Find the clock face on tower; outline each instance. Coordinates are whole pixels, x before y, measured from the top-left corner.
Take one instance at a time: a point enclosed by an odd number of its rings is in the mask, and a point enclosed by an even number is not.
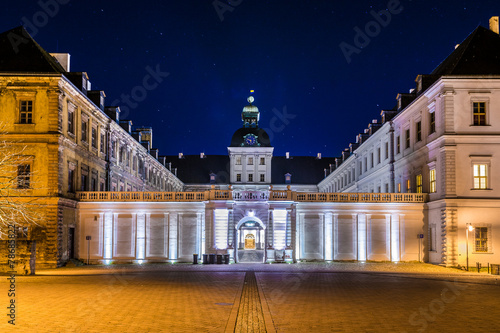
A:
[[[251,134],[248,134],[244,136],[244,145],[249,146],[253,146],[257,145],[257,137],[255,135]]]

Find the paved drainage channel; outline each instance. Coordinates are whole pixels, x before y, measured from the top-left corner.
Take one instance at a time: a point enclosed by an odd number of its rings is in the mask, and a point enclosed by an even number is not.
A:
[[[236,322],[234,328],[234,332],[240,333],[241,332],[267,332],[261,300],[259,294],[256,277],[254,271],[247,271],[245,275],[244,283],[239,304]]]

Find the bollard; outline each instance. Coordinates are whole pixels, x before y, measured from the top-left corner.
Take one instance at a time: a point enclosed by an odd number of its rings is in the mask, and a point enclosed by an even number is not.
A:
[[[217,254],[217,264],[222,264],[222,254]]]
[[[198,264],[198,254],[193,254],[193,264],[196,264],[194,265]]]
[[[203,254],[203,264],[209,264],[208,258],[208,254]]]
[[[228,254],[224,254],[224,264],[229,264],[230,259],[230,255]]]
[[[215,256],[217,255],[213,254],[209,254],[209,263],[211,264],[215,264]]]

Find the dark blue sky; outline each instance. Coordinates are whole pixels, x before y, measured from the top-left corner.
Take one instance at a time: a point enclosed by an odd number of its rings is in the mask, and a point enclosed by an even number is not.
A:
[[[37,42],[49,52],[67,52],[71,54],[71,70],[88,72],[93,88],[106,91],[108,104],[134,92],[137,102],[121,117],[133,120],[134,126],[153,126],[153,145],[160,149],[160,155],[187,154],[226,154],[233,132],[242,125],[240,115],[250,89],[255,89],[255,103],[261,111],[261,127],[268,128],[276,155],[314,155],[319,152],[326,156],[337,156],[372,119],[378,119],[381,109],[394,107],[397,92],[405,92],[414,87],[414,79],[419,74],[429,73],[478,25],[488,26],[489,17],[500,14],[500,1],[401,1],[385,27],[374,25],[371,10],[378,12],[392,6],[393,1],[371,1],[231,0],[232,6],[219,17],[212,1],[109,1],[44,0],[38,1],[10,1],[3,5],[0,27],[2,31],[24,24]],[[364,30],[367,25],[373,29],[363,48],[351,54],[349,64],[339,45],[343,42],[355,47],[355,27]],[[144,78],[153,69],[165,73],[159,76],[160,84],[148,80],[150,90],[144,90]]]

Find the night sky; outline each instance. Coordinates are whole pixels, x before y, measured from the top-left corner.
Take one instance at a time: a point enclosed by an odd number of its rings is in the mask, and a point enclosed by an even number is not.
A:
[[[413,88],[416,75],[430,73],[471,32],[479,25],[487,27],[489,17],[500,14],[499,1],[377,1],[232,0],[229,6],[227,1],[110,1],[42,0],[3,2],[0,29],[4,31],[23,24],[41,46],[50,52],[66,52],[71,54],[71,71],[87,71],[94,89],[106,91],[108,105],[118,104],[124,108],[121,119],[132,119],[134,126],[153,126],[153,146],[160,149],[160,155],[189,154],[226,154],[232,135],[241,125],[241,112],[251,89],[255,90],[255,104],[261,112],[260,126],[268,129],[276,155],[282,156],[288,151],[292,156],[321,154],[336,157],[374,119],[379,119],[380,110],[394,107],[396,94]],[[367,40],[357,39],[364,46],[358,49],[355,43],[356,27],[364,32],[368,25],[371,36]],[[386,14],[384,26],[375,23],[373,13],[392,8],[390,20]],[[151,72],[156,72],[157,81],[148,78],[146,91],[143,79]],[[347,59],[340,47],[341,43],[352,51]],[[122,97],[133,93],[135,97],[128,102]]]

